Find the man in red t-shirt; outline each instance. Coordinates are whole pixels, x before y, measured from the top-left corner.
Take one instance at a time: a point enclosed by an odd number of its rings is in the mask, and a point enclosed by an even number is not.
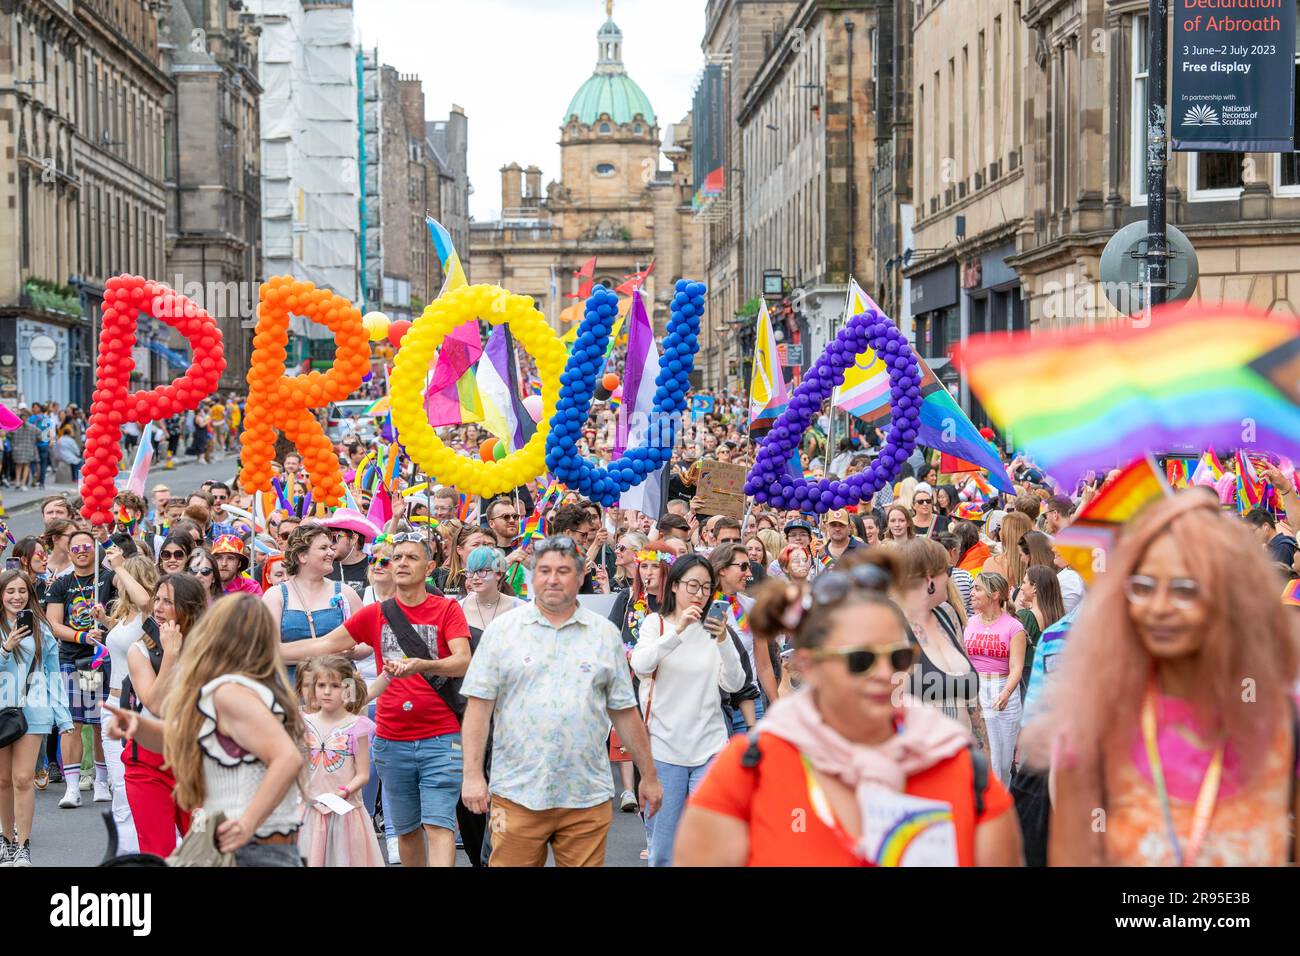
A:
[[[374,649],[377,665],[391,681],[378,699],[376,713],[377,732],[372,752],[376,769],[383,784],[403,866],[454,866],[456,807],[464,779],[460,720],[427,679],[463,677],[470,662],[469,628],[459,605],[453,600],[428,594],[424,586],[433,555],[425,539],[418,533],[396,534],[391,566],[396,588],[396,613],[405,616],[431,659],[407,656],[379,603],[367,605],[324,637],[282,644],[281,653],[288,664],[323,655],[349,652],[362,643]]]

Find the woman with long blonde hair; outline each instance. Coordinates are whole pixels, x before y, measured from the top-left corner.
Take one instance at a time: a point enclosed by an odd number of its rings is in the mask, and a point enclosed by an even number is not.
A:
[[[214,604],[189,636],[180,671],[165,701],[166,722],[114,708],[119,721],[112,732],[127,740],[139,740],[144,746],[161,749],[176,779],[175,800],[180,809],[192,812],[201,806],[207,816],[224,815],[214,834],[218,851],[234,854],[236,866],[302,866],[296,843],[300,820],[298,787],[303,765],[301,751],[303,730],[299,707],[280,656],[280,636],[273,616],[258,598],[240,592]]]
[[[985,573],[994,573],[1013,583],[1013,587],[1018,587],[1023,578],[1026,567],[1026,560],[1020,549],[1020,542],[1023,536],[1034,529],[1031,521],[1023,512],[1013,511],[1006,514],[1001,523],[999,533],[1000,551],[986,562],[981,570]]]
[[[1046,765],[1049,750],[1055,781],[1049,848],[1051,865],[1280,866],[1292,860],[1290,834],[1297,811],[1293,734],[1295,685],[1300,662],[1292,613],[1278,601],[1261,598],[1278,579],[1263,550],[1237,520],[1223,514],[1213,496],[1190,490],[1154,504],[1128,527],[1072,627],[1061,664],[1048,682],[1042,704],[1026,731],[1024,745],[1037,764]],[[1095,826],[1099,809],[1104,814],[1105,828]]]

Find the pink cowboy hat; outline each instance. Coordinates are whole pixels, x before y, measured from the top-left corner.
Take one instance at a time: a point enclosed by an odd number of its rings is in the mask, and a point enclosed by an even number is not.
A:
[[[347,508],[338,508],[329,518],[322,522],[325,527],[337,530],[344,530],[358,533],[367,541],[371,541],[381,533],[381,529],[365,516],[355,509]]]

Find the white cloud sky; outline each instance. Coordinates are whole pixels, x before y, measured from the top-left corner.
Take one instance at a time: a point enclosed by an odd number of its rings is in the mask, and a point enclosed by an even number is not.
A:
[[[356,22],[365,48],[378,47],[380,61],[422,78],[428,119],[445,118],[453,102],[463,107],[469,119],[469,165],[472,184],[471,212],[479,222],[495,218],[500,208],[500,167],[512,161],[542,168],[544,184],[559,177],[559,128],[571,97],[592,72],[597,58],[596,34],[605,19],[605,0],[355,0]],[[695,79],[702,66],[701,44],[704,28],[706,0],[615,0],[614,19],[624,34],[623,58],[631,77],[643,88],[655,110],[662,131],[690,110]]]

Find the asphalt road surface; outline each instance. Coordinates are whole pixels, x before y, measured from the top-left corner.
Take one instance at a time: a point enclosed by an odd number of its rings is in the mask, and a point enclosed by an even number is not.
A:
[[[64,785],[51,783],[45,792],[37,792],[32,841],[33,865],[41,867],[87,867],[99,865],[104,855],[107,844],[107,832],[101,815],[112,806],[107,803],[92,803],[92,792],[82,792],[83,804],[76,809],[60,809],[57,804],[64,792]],[[646,846],[644,827],[638,814],[618,812],[612,808],[613,819],[607,844],[606,866],[632,867],[646,865],[639,855]],[[457,865],[468,867],[469,863],[463,851],[457,851]]]

